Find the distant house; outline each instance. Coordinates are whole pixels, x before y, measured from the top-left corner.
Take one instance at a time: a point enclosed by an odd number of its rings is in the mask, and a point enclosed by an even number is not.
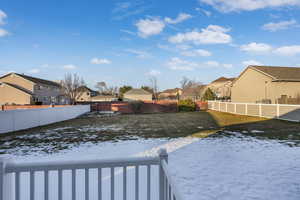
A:
[[[300,98],[300,68],[292,67],[285,67],[263,66],[249,66],[244,70],[234,82],[232,88],[232,93],[231,100],[234,102],[264,103],[286,103],[289,98],[290,100]]]
[[[180,88],[175,88],[173,89],[169,89],[165,90],[160,93],[159,92],[158,98],[160,99],[175,100],[179,98],[179,97],[182,93],[182,89]]]
[[[79,93],[79,94],[76,99],[77,102],[88,102],[92,100],[92,97],[94,97],[98,95],[98,92],[91,89],[86,86],[82,86],[77,89]]]
[[[114,95],[96,95],[98,96],[91,97],[91,102],[101,102],[114,101],[118,101],[118,97]]]
[[[61,94],[61,85],[53,81],[46,80],[29,76],[22,74],[14,73],[10,73],[0,77],[0,104],[37,104],[35,103],[44,104],[63,104],[67,103],[66,98],[63,98]]]
[[[200,86],[188,88],[183,90],[181,95],[180,98],[184,100],[185,99],[200,100],[202,97],[205,91],[206,87],[206,85],[202,85]]]
[[[125,101],[132,101],[139,100],[143,101],[152,100],[153,96],[153,94],[143,89],[132,89],[130,90],[125,93],[124,92],[123,99]]]
[[[208,83],[207,88],[209,88],[216,94],[217,98],[223,99],[221,98],[227,98],[229,99],[231,95],[231,90],[232,84],[235,78],[231,78],[221,77],[213,81],[209,84]]]

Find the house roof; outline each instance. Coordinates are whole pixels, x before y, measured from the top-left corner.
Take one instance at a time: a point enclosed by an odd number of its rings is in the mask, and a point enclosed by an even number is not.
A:
[[[98,92],[96,91],[95,91],[86,86],[81,86],[77,89],[80,90],[86,90],[90,92]]]
[[[197,96],[201,94],[201,92],[202,92],[206,89],[206,85],[200,85],[202,86],[188,88],[184,90],[183,91],[182,96],[195,96],[195,94],[199,94]]]
[[[232,81],[236,78],[231,78],[221,77],[211,82],[212,83],[221,82]]]
[[[12,74],[15,74],[19,76],[32,82],[37,83],[48,85],[59,87],[61,87],[61,85],[60,84],[53,81],[51,81],[47,80],[34,77],[28,76],[23,74],[13,73],[9,73],[1,77],[0,78],[1,79],[8,76]]]
[[[175,89],[167,89],[160,93],[174,93],[179,91],[183,89],[177,88],[173,88]]]
[[[272,81],[300,81],[300,68],[298,67],[286,67],[268,66],[250,66],[248,67],[265,74],[269,76],[274,80]]]
[[[143,89],[132,89],[128,91],[124,94],[129,95],[153,95],[151,93]]]
[[[25,93],[30,95],[34,95],[32,92],[24,88],[14,84],[4,82],[0,82],[0,84],[3,83],[1,84],[5,84],[12,87]]]

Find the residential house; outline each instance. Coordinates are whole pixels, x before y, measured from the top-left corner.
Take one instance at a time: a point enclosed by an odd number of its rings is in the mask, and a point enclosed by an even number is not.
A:
[[[14,73],[10,73],[0,77],[1,86],[0,87],[0,104],[37,104],[35,103],[44,104],[65,104],[65,98],[61,98],[61,85],[53,81],[46,80],[29,76],[22,74]]]
[[[191,87],[183,90],[181,95],[180,98],[181,99],[191,99],[195,101],[196,100],[200,100],[202,97],[205,91],[206,87],[206,85],[202,85],[195,87]]]
[[[160,93],[159,92],[158,98],[161,100],[165,100],[163,99],[170,100],[177,100],[180,96],[182,93],[182,89],[178,88],[173,88],[175,89],[169,89],[165,90]]]
[[[92,101],[92,98],[98,95],[98,92],[91,89],[86,86],[82,86],[77,89],[79,94],[78,95],[76,99],[76,102],[88,102]]]
[[[213,81],[209,84],[208,83],[207,88],[209,88],[214,92],[218,99],[230,99],[231,95],[231,90],[232,84],[235,78],[231,78],[221,77]]]
[[[232,93],[231,98],[232,102],[264,103],[284,103],[285,100],[291,99],[297,99],[300,95],[300,68],[296,67],[286,67],[264,66],[248,66],[239,76],[234,82],[232,88]]]
[[[143,89],[132,89],[130,90],[125,93],[124,92],[123,99],[125,101],[136,101],[138,100],[143,101],[152,100],[153,98],[153,94]]]

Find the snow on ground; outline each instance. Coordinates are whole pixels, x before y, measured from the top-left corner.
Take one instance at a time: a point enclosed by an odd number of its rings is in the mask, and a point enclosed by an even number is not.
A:
[[[79,160],[139,156],[151,156],[156,155],[159,148],[166,148],[170,154],[169,159],[169,165],[171,173],[174,177],[179,189],[184,199],[195,200],[230,200],[234,199],[245,200],[257,200],[274,199],[295,200],[300,198],[300,151],[299,147],[291,147],[284,143],[274,140],[263,140],[243,135],[238,132],[225,132],[227,133],[203,139],[194,138],[162,139],[140,139],[129,141],[105,142],[96,144],[86,143],[78,147],[52,154],[46,154],[23,156],[11,156],[18,162],[30,162],[33,160],[45,161],[64,160]],[[105,182],[103,191],[105,199],[109,199],[109,171],[106,171],[103,178]],[[121,188],[122,178],[122,170],[116,169],[116,189]],[[153,172],[153,200],[157,195],[157,183],[157,173]],[[77,184],[79,199],[84,199],[82,182]],[[128,170],[129,183],[134,184],[134,170]],[[97,188],[91,187],[91,199],[96,199],[95,192]],[[141,193],[140,199],[144,199],[145,189],[141,186]],[[70,195],[65,191],[64,197],[70,200]],[[132,186],[128,195],[135,194]],[[70,183],[66,177],[64,184],[68,186]],[[24,192],[24,200],[28,199],[28,193]],[[79,174],[78,180],[83,180],[84,176]],[[120,195],[116,195],[116,199],[122,199]],[[52,190],[54,195],[57,191],[55,188]],[[57,199],[53,194],[51,200]],[[140,169],[141,173],[145,172],[145,169]],[[41,193],[37,193],[37,197],[41,197]],[[28,182],[25,177],[24,184]],[[140,179],[145,178],[141,174]],[[40,178],[37,178],[37,184]]]

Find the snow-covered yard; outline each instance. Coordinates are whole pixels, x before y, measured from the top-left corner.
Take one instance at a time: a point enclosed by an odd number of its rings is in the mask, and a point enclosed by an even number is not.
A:
[[[166,148],[169,153],[169,163],[171,171],[184,198],[191,200],[212,200],[216,199],[225,200],[229,199],[250,200],[254,199],[258,200],[275,199],[295,200],[300,198],[300,149],[297,140],[286,138],[272,139],[258,136],[265,131],[259,130],[234,132],[226,130],[221,131],[216,134],[206,138],[189,137],[186,131],[183,136],[175,133],[176,137],[167,137],[172,134],[167,132],[168,128],[174,126],[169,130],[175,131],[174,122],[163,126],[157,122],[162,120],[162,115],[156,115],[158,120],[152,120],[157,129],[151,137],[147,137],[136,129],[136,133],[127,134],[127,138],[100,141],[96,142],[83,139],[77,140],[78,144],[68,146],[59,150],[48,152],[40,146],[36,146],[31,149],[28,145],[6,148],[7,153],[17,162],[31,162],[35,160],[43,161],[96,159],[103,158],[112,158],[156,155],[158,148]],[[118,126],[111,124],[111,126],[92,125],[88,127],[83,126],[83,130],[87,130],[93,133],[108,130],[113,134],[117,131],[123,131],[122,123]],[[66,131],[73,127],[67,126],[65,128],[57,127],[45,130],[39,137],[49,138],[47,130],[54,139],[58,136],[57,132]],[[213,128],[214,123],[196,123],[197,115],[193,117],[194,125],[191,129],[192,131]],[[133,122],[138,127],[150,128],[145,116],[140,116],[144,123]],[[88,134],[85,138],[96,134]],[[134,125],[129,126],[127,121],[125,126],[129,127]],[[122,199],[119,195],[115,199]],[[19,137],[28,138],[24,135]],[[38,136],[33,133],[33,137]],[[255,137],[250,135],[255,133]]]

